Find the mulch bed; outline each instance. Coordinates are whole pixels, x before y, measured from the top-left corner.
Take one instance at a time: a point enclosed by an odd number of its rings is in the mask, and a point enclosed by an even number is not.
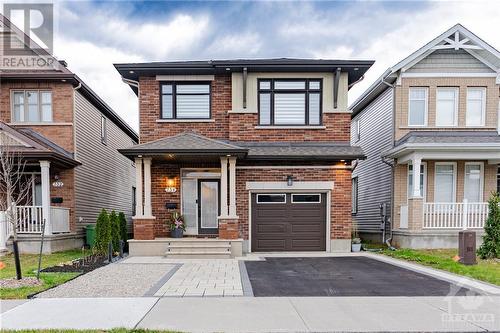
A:
[[[83,258],[76,259],[70,262],[42,269],[41,272],[52,272],[67,273],[71,272],[80,273],[87,273],[100,267],[102,267],[108,264],[106,256],[91,255]]]

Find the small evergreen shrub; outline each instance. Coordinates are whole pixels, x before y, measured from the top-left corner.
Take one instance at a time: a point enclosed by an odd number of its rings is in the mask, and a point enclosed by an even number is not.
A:
[[[96,238],[94,246],[94,251],[100,254],[105,254],[108,249],[108,245],[111,239],[111,230],[109,216],[106,210],[102,209],[97,219],[96,224]]]
[[[127,236],[127,221],[124,213],[122,212],[120,212],[118,216],[120,228],[120,239],[126,242],[128,237]]]
[[[483,259],[500,258],[500,206],[499,208],[500,201],[500,197],[498,193],[494,193],[488,202],[489,210],[489,214],[484,228],[485,234],[483,237],[483,242],[481,246],[477,252],[479,256]]]
[[[113,251],[119,251],[120,230],[120,228],[118,216],[114,210],[110,214],[109,218],[111,227],[111,239],[113,246]]]

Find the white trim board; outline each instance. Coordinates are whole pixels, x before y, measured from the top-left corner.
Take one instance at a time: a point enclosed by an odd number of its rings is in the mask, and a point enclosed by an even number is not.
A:
[[[343,169],[348,170],[353,168],[349,165],[327,165],[307,166],[303,166],[300,165],[296,166],[236,166],[236,169]]]
[[[423,77],[421,78],[441,77],[445,78],[450,77],[465,77],[469,78],[472,77],[497,77],[497,73],[446,73],[440,72],[432,73],[406,72],[405,72],[401,74],[402,79],[403,78],[418,78]]]
[[[288,186],[286,181],[284,182],[246,182],[246,190],[255,191],[285,191],[287,192],[300,190],[317,191],[330,191],[334,189],[334,181],[294,181],[292,185]]]

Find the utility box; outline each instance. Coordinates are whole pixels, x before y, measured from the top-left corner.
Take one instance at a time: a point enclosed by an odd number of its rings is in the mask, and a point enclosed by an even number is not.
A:
[[[467,265],[472,265],[476,264],[476,232],[469,230],[464,230],[459,232],[459,255],[461,263]]]

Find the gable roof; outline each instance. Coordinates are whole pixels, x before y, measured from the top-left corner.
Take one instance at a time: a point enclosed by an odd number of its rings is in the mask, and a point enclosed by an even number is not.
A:
[[[32,40],[29,40],[32,45],[37,46],[36,51],[32,50],[34,56],[38,56],[55,59],[53,68],[35,69],[0,69],[0,80],[37,80],[35,79],[61,81],[71,83],[74,87],[78,87],[78,91],[87,99],[104,115],[114,123],[132,139],[138,143],[139,138],[137,133],[105,102],[79,77],[68,69],[64,61],[59,61],[51,54],[39,46]],[[4,16],[0,13],[0,35],[2,38],[16,38],[23,43],[29,38],[26,34],[13,24]],[[0,43],[1,48],[3,45],[3,39]]]
[[[364,93],[353,102],[349,108],[352,112],[351,118],[355,116],[360,112],[372,101],[392,84],[396,81],[399,74],[405,71],[435,51],[448,49],[463,50],[479,60],[487,66],[497,73],[497,83],[500,83],[500,52],[460,24],[456,24],[413,53],[385,71]]]
[[[29,128],[22,128],[16,129],[0,121],[0,146],[8,146],[10,151],[13,153],[17,153],[25,158],[40,159],[45,158],[54,161],[64,167],[72,167],[82,164],[74,159],[73,154],[48,139],[39,133]],[[8,138],[8,143],[2,140]]]

